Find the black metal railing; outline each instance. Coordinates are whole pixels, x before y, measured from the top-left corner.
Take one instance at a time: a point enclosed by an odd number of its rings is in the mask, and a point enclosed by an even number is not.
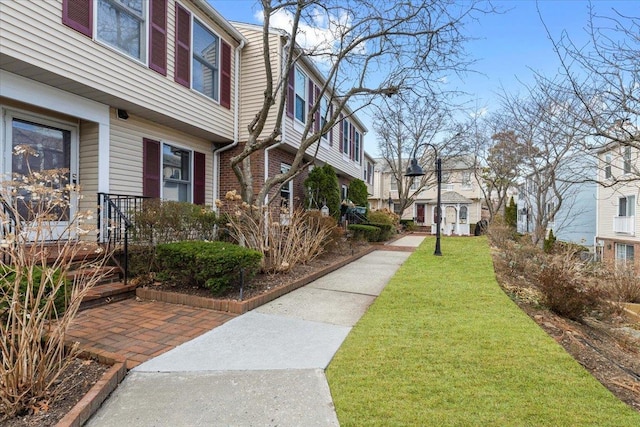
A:
[[[143,207],[143,201],[149,198],[141,196],[110,194],[98,192],[98,199],[97,226],[97,239],[99,244],[105,244],[107,252],[111,254],[118,249],[122,249],[122,260],[114,259],[119,265],[123,273],[123,281],[126,286],[128,275],[129,247],[130,235],[133,228],[132,216],[141,211]]]

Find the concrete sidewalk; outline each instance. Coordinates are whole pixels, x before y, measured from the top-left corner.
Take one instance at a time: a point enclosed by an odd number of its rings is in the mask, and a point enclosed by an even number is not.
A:
[[[409,257],[410,252],[386,251],[382,248],[274,301],[236,318],[168,352],[146,362],[131,371],[112,395],[86,425],[93,426],[339,426],[324,371],[352,328],[383,289],[402,263]],[[417,247],[424,237],[409,236],[399,239],[393,245]]]

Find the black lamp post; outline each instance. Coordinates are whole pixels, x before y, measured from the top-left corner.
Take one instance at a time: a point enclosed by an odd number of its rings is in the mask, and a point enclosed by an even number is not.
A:
[[[393,200],[390,194],[389,197],[387,201],[387,202],[389,206],[389,211],[393,210],[392,209],[393,204]]]
[[[425,174],[424,170],[420,166],[415,156],[418,148],[423,145],[427,145],[433,148],[435,152],[436,160],[437,193],[436,220],[436,242],[434,255],[438,256],[442,256],[440,243],[441,229],[441,193],[442,173],[441,160],[438,156],[437,149],[434,145],[427,143],[416,146],[409,166],[406,171],[405,176],[410,177],[415,177],[424,176]]]

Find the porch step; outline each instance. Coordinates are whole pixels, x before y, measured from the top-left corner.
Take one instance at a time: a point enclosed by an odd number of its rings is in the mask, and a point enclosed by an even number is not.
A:
[[[120,281],[120,274],[121,272],[119,268],[114,266],[103,266],[101,267],[86,267],[75,270],[72,270],[67,273],[67,279],[71,281],[77,280],[81,284],[91,279],[94,275],[98,275],[100,280],[96,284],[96,286],[118,282]]]
[[[119,281],[110,283],[102,284],[95,286],[90,290],[82,301],[79,308],[80,311],[91,308],[134,297],[137,285],[133,284],[125,284]]]

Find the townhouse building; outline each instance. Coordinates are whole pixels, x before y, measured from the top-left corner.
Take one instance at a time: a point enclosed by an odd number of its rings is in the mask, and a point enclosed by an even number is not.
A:
[[[332,100],[335,94],[328,91],[321,95],[321,89],[325,83],[324,75],[307,56],[301,55],[291,69],[285,69],[287,49],[290,38],[286,32],[274,29],[269,34],[269,45],[276,51],[271,54],[273,81],[278,82],[287,74],[288,87],[283,91],[277,93],[275,102],[277,106],[281,96],[285,96],[285,112],[281,127],[281,142],[275,146],[254,154],[253,159],[255,186],[259,187],[269,177],[289,169],[299,147],[310,109],[314,103],[320,102],[320,107],[313,118],[313,129],[317,132],[323,121],[333,113],[334,107]],[[312,160],[311,167],[330,164],[337,173],[342,199],[346,199],[349,181],[364,178],[364,136],[367,130],[361,121],[346,107],[336,124],[330,131],[322,135],[319,142],[311,146],[305,153],[305,160]],[[261,26],[234,22],[233,24],[248,41],[242,55],[239,127],[240,131],[239,142],[236,146],[221,150],[221,164],[228,164],[231,157],[239,152],[248,138],[247,127],[261,107],[264,97],[266,74],[262,45],[263,31]],[[304,201],[303,183],[309,173],[307,169],[282,187],[279,193],[273,192],[270,197],[276,205],[285,206],[291,209]],[[237,179],[229,172],[220,183],[221,194],[238,187]],[[276,121],[276,115],[271,113],[264,129],[274,129]]]
[[[597,186],[597,225],[595,245],[599,258],[606,262],[614,262],[634,267],[636,271],[640,271],[640,259],[638,255],[640,251],[640,222],[637,217],[640,209],[640,150],[634,147],[617,144],[610,144],[598,152],[599,167],[598,172],[598,181],[604,185]]]
[[[236,27],[227,21],[205,0],[40,0],[40,1],[0,1],[0,144],[3,154],[0,171],[4,178],[25,174],[28,169],[63,168],[68,171],[66,180],[73,185],[68,194],[72,201],[64,218],[73,218],[74,209],[93,209],[115,203],[123,213],[143,198],[183,201],[212,206],[224,191],[235,187],[227,162],[234,149],[246,139],[246,124],[262,101],[264,66],[261,70],[261,30],[248,25]],[[282,144],[264,152],[260,178],[278,172],[289,165],[306,109],[322,79],[321,75],[309,60],[302,58],[294,68],[289,95]],[[344,187],[351,179],[363,177],[364,127],[355,116],[347,118],[322,139],[317,159],[335,166]],[[279,194],[292,206],[295,198],[302,198],[302,174]],[[27,146],[36,153],[38,161],[13,153],[20,146]],[[99,215],[95,220],[101,224],[96,233],[105,232],[107,221]],[[285,35],[274,32],[272,36],[285,43]],[[60,221],[58,230],[68,230],[66,222]],[[95,232],[85,238],[96,239]]]

